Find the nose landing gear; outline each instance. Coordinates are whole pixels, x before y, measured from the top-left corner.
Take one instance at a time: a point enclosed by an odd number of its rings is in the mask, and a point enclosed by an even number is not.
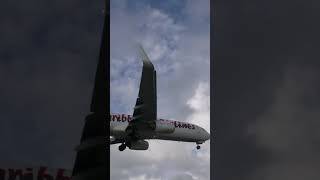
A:
[[[119,148],[119,151],[124,151],[126,148],[127,147],[125,143],[123,143],[119,146],[118,150]]]
[[[197,142],[196,144],[197,144],[196,148],[198,151],[201,147],[200,146],[201,143],[202,145],[202,142]]]

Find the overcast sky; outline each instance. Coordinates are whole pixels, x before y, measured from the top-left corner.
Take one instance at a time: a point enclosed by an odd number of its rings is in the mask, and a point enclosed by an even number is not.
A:
[[[320,92],[319,33],[320,27],[318,22],[320,5],[318,1],[279,1],[275,0],[265,1],[250,1],[227,0],[223,1],[215,1],[214,34],[213,69],[214,79],[214,101],[210,103],[214,108],[214,120],[212,125],[217,128],[217,137],[214,150],[215,161],[210,164],[215,167],[212,177],[216,179],[237,180],[297,180],[301,179],[312,180],[320,178],[320,155],[319,151],[320,135],[319,131],[320,121]]]
[[[84,123],[84,118],[88,114],[101,37],[102,26],[104,17],[102,13],[104,2],[82,0],[82,1],[69,0],[65,1],[49,1],[34,0],[25,2],[0,1],[0,79],[1,83],[0,92],[0,139],[2,143],[0,151],[0,167],[26,167],[43,165],[53,168],[60,167],[72,170],[75,154],[74,148],[79,142],[81,133]]]
[[[149,57],[154,64],[158,77],[158,117],[166,119],[173,119],[198,124],[209,131],[210,125],[210,88],[210,66],[209,5],[209,0],[193,1],[189,0],[175,1],[151,1],[141,0],[137,1],[111,0],[111,7],[111,83],[111,112],[132,114],[134,105],[137,97],[142,65],[136,44],[141,43]],[[110,163],[111,179],[118,180],[161,180],[165,179],[172,180],[182,179],[187,180],[208,180],[210,175],[210,141],[205,143],[200,151],[195,151],[196,143],[173,142],[150,140],[149,151],[136,151],[126,150],[122,152],[118,152],[118,145],[111,146]]]

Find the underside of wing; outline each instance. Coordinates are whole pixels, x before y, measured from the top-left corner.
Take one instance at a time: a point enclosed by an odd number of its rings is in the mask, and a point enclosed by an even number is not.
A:
[[[140,45],[140,50],[143,62],[143,66],[141,79],[139,93],[138,97],[136,101],[136,104],[134,108],[133,117],[128,126],[126,131],[130,133],[138,131],[150,131],[155,129],[155,121],[157,118],[157,97],[156,76],[156,72],[153,65],[146,54],[142,47]]]

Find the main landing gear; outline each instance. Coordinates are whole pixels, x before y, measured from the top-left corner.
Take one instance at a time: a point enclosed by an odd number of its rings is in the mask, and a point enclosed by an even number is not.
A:
[[[119,148],[119,151],[124,151],[126,149],[126,145],[127,144],[123,143],[119,146],[118,150]]]

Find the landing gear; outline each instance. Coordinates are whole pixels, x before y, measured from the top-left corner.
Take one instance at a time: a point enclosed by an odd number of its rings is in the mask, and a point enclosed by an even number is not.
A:
[[[119,148],[119,151],[124,151],[126,149],[126,145],[127,144],[123,143],[119,146],[118,150]]]
[[[200,148],[200,144],[204,143],[202,142],[197,142],[196,145],[197,145],[196,148],[198,151]]]

